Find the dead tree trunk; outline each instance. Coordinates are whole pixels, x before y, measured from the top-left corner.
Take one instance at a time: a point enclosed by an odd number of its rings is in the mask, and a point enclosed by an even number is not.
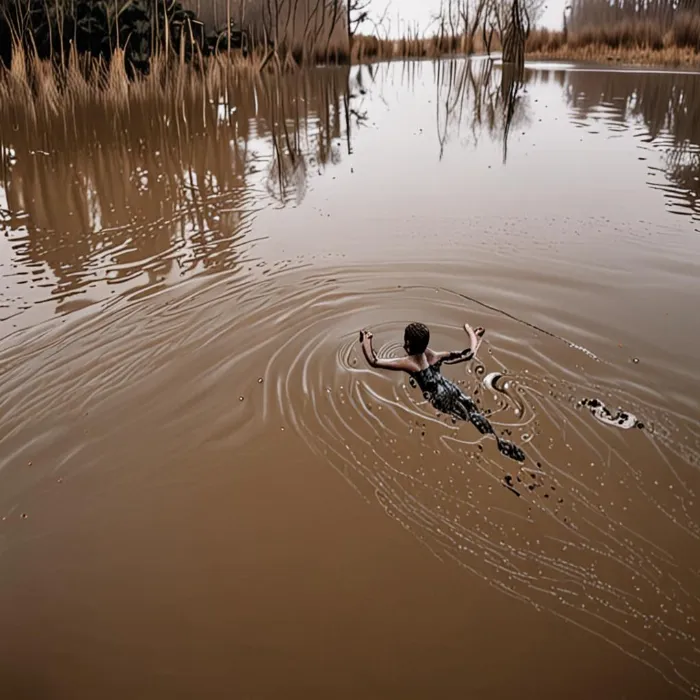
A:
[[[504,36],[503,45],[503,62],[514,66],[516,76],[520,77],[524,71],[525,44],[527,36],[525,25],[525,17],[521,7],[520,0],[513,0],[509,19]]]

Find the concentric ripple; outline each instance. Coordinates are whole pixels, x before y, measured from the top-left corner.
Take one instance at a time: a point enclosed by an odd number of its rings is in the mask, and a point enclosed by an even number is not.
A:
[[[53,439],[79,416],[54,410],[69,388],[76,411],[119,410],[122,430],[131,430],[128,406],[137,401],[170,440],[160,448],[167,454],[198,453],[205,444],[231,449],[262,435],[266,440],[282,429],[299,437],[299,454],[318,457],[370,503],[375,503],[441,559],[454,562],[510,596],[581,626],[657,672],[690,698],[700,692],[700,644],[697,639],[700,608],[700,519],[697,501],[700,484],[700,425],[677,387],[688,386],[686,378],[667,369],[663,375],[614,354],[601,336],[554,332],[556,311],[494,293],[499,281],[496,269],[468,278],[443,265],[437,289],[422,264],[283,271],[263,270],[257,279],[215,279],[198,287],[156,295],[74,323],[69,331],[45,329],[0,352],[5,371],[1,408],[14,407],[1,436],[8,457],[0,462],[0,472],[27,458],[23,445]],[[488,329],[477,361],[444,369],[488,416],[498,434],[522,446],[529,457],[522,467],[500,454],[492,437],[480,435],[472,426],[436,413],[403,374],[370,370],[359,349],[358,330],[371,327],[379,355],[398,355],[404,324],[416,319],[430,324],[433,348],[461,349],[468,343],[462,327],[465,321]],[[644,427],[621,431],[598,421],[580,401],[591,397],[634,414]],[[507,378],[507,391],[484,388],[483,379],[494,371]],[[71,445],[71,453],[55,459],[64,470],[80,450]],[[20,482],[10,497],[21,504],[26,483]],[[87,449],[103,435],[84,438]]]
[[[540,332],[536,353],[514,340],[528,334],[528,323],[481,308],[466,308],[460,296],[443,289],[401,285],[404,274],[380,274],[384,287],[368,289],[369,270],[357,270],[342,275],[317,276],[295,291],[291,301],[299,330],[289,335],[269,361],[266,409],[268,418],[281,408],[283,423],[290,426],[364,497],[373,500],[439,557],[452,560],[509,595],[560,616],[600,637],[662,674],[667,681],[692,697],[699,692],[700,660],[697,637],[700,582],[700,521],[697,504],[700,427],[696,420],[639,392],[626,390],[616,368],[570,340]],[[357,330],[367,324],[373,331],[380,356],[400,355],[403,326],[411,320],[427,320],[439,349],[460,349],[467,343],[461,325],[466,320],[487,327],[487,339],[477,363],[445,370],[478,404],[500,435],[524,447],[530,458],[522,468],[500,455],[493,440],[481,436],[472,426],[437,413],[403,374],[373,371],[366,365],[357,341]],[[591,395],[640,416],[639,426],[629,434],[599,422],[580,401]],[[494,370],[508,377],[508,391],[489,391],[480,380]],[[290,308],[276,320],[283,329]]]

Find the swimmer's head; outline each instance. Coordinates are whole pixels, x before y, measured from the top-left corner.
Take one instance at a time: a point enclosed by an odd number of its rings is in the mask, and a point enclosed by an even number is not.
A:
[[[421,323],[412,323],[405,327],[404,338],[404,348],[409,355],[420,355],[427,349],[430,338],[430,333],[428,327]]]

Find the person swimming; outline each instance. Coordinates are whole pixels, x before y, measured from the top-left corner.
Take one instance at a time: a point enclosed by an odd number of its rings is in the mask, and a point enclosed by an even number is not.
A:
[[[430,332],[427,326],[421,323],[412,323],[405,327],[404,338],[405,357],[386,359],[378,357],[372,346],[372,333],[365,329],[360,332],[360,341],[364,355],[370,366],[375,368],[406,372],[416,383],[432,406],[441,412],[472,423],[482,435],[492,434],[495,438],[500,452],[515,461],[523,462],[526,457],[521,448],[509,441],[503,439],[498,436],[489,422],[479,411],[474,401],[461,391],[459,387],[440,373],[443,364],[451,365],[474,359],[486,331],[482,328],[472,329],[468,323],[464,327],[470,339],[470,347],[460,351],[436,352],[429,348]]]

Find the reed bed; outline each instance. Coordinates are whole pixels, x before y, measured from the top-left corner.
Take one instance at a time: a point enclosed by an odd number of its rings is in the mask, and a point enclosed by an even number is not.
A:
[[[0,66],[0,114],[13,120],[21,113],[32,119],[43,113],[76,111],[89,104],[110,106],[115,109],[127,108],[129,104],[167,98],[179,101],[185,93],[203,88],[211,95],[220,95],[232,73],[253,76],[269,72],[283,72],[321,64],[340,65],[409,58],[438,58],[445,55],[473,53],[474,47],[462,37],[438,35],[425,38],[413,34],[394,41],[371,36],[358,36],[354,38],[351,55],[342,43],[315,42],[279,50],[267,45],[253,45],[245,55],[240,52],[223,52],[210,56],[199,56],[194,60],[187,61],[183,52],[159,52],[151,57],[147,73],[130,71],[125,51],[118,48],[113,51],[109,61],[77,53],[73,47],[64,62],[41,60],[36,50],[27,50],[22,44],[14,44],[10,67]]]
[[[559,48],[552,49],[528,50],[527,57],[534,60],[550,60],[575,61],[593,63],[613,63],[624,65],[683,67],[700,67],[700,53],[693,50],[674,47],[663,48],[658,50],[641,48],[633,49],[620,48],[614,49],[600,45],[579,46],[574,48],[563,43]]]
[[[263,59],[260,54],[243,58],[216,56],[206,59],[199,66],[167,60],[163,55],[152,58],[149,73],[129,77],[123,51],[117,49],[109,63],[71,52],[65,68],[48,61],[42,61],[35,55],[29,57],[21,46],[16,46],[9,69],[0,68],[0,115],[5,123],[14,122],[21,118],[36,121],[44,114],[76,113],[88,105],[109,107],[115,109],[127,109],[130,103],[165,98],[179,100],[188,92],[203,90],[212,95],[219,94],[224,90],[227,78],[232,72],[258,74]]]
[[[502,47],[499,31],[487,37],[485,28],[460,34],[442,21],[440,31],[427,37],[415,29],[397,39],[373,35],[348,35],[347,28],[336,17],[332,23],[300,32],[295,24],[260,42],[253,33],[245,51],[218,51],[209,56],[198,51],[194,41],[187,42],[184,34],[178,43],[169,40],[153,43],[157,50],[148,58],[148,70],[134,70],[125,49],[116,46],[107,57],[79,54],[73,45],[60,58],[46,59],[31,42],[14,42],[9,65],[0,64],[0,117],[13,123],[23,117],[34,121],[42,114],[76,114],[86,105],[106,105],[113,109],[128,109],[130,104],[157,99],[180,101],[186,93],[202,89],[213,95],[221,94],[232,73],[254,76],[266,72],[282,72],[322,64],[342,64],[411,59],[437,59],[447,56],[497,51]],[[590,4],[599,0],[574,0],[574,18],[563,31],[527,28],[525,51],[529,57],[583,61],[700,66],[700,12],[687,10],[673,13],[662,22],[649,16],[609,15],[606,3],[603,10],[590,10]]]
[[[685,9],[679,9],[661,2],[647,6],[636,6],[598,0],[572,0],[571,15],[564,20],[564,29],[560,31],[533,30],[528,37],[526,48],[531,57],[544,57],[594,61],[611,61],[639,64],[700,65],[700,5],[691,1],[684,4]]]
[[[665,30],[659,23],[649,19],[625,19],[613,24],[602,26],[587,24],[575,30],[563,31],[533,30],[528,37],[525,49],[531,58],[546,58],[600,62],[614,62],[643,65],[700,66],[700,16],[681,12]]]

